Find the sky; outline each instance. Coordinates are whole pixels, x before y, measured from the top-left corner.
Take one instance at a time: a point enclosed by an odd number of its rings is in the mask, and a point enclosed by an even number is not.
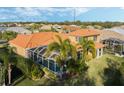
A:
[[[42,21],[57,22],[70,21],[74,21],[74,9],[75,11],[75,19],[78,20],[87,22],[88,21],[117,21],[124,22],[124,7],[106,7],[108,8],[102,7],[78,7],[80,8],[75,7],[69,8],[71,7],[65,7],[67,8],[61,7],[52,8],[50,7],[9,7],[1,7],[0,10],[0,22],[37,22]]]

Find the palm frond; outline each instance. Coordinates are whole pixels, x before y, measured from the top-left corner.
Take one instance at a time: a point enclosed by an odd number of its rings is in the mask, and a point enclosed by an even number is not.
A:
[[[56,35],[57,40],[58,38],[58,42],[61,46],[62,45],[62,41],[63,42],[61,37],[58,35]]]
[[[54,42],[50,44],[49,45],[47,48],[47,52],[46,50],[45,56],[49,56],[51,52],[55,51],[59,51],[60,47],[60,45],[56,42]]]

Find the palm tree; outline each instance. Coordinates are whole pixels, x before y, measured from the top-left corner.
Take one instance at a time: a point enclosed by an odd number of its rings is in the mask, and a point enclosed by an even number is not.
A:
[[[94,42],[92,40],[88,40],[85,38],[81,38],[79,42],[79,44],[80,44],[83,51],[82,52],[82,60],[86,62],[87,61],[89,61],[88,57],[90,53],[94,59],[96,56],[96,51]]]
[[[47,56],[51,54],[53,52],[59,52],[59,55],[56,56],[56,60],[60,66],[61,68],[61,72],[63,72],[63,68],[65,67],[67,60],[69,60],[69,57],[73,58],[75,61],[77,58],[76,48],[71,44],[69,39],[62,40],[62,38],[60,36],[56,35],[56,36],[58,40],[58,42],[54,42],[49,45],[47,49],[47,53],[46,51],[47,55]]]
[[[13,50],[16,48],[13,47],[8,46],[7,48],[6,46],[7,50],[3,55],[4,64],[6,73],[9,75],[7,75],[8,77],[8,85],[12,84],[11,83],[11,77],[12,65],[15,64],[16,60],[15,62],[16,58],[13,52]]]

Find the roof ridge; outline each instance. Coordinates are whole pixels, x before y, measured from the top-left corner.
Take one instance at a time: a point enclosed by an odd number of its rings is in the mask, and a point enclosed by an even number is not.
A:
[[[35,34],[32,34],[25,48],[27,48],[34,35]]]
[[[42,41],[45,42],[49,40],[51,40],[51,38],[54,39],[53,37],[50,38],[49,39]],[[52,36],[54,36],[55,33],[52,33]]]
[[[30,42],[33,38],[35,34],[36,35],[39,33],[34,33],[33,35],[32,33],[30,40],[29,39],[27,46],[26,44],[26,49],[30,43]],[[54,39],[53,37],[50,38],[49,39],[42,41],[45,42],[49,40],[51,40],[51,38]],[[51,32],[52,36],[54,36],[55,33]],[[32,44],[32,43],[31,42],[31,44]]]

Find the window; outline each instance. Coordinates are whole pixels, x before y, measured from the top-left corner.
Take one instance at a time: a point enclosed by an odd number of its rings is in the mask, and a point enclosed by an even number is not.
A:
[[[80,37],[76,37],[76,41],[79,42],[80,41]]]
[[[97,41],[97,36],[94,36],[94,41]]]

